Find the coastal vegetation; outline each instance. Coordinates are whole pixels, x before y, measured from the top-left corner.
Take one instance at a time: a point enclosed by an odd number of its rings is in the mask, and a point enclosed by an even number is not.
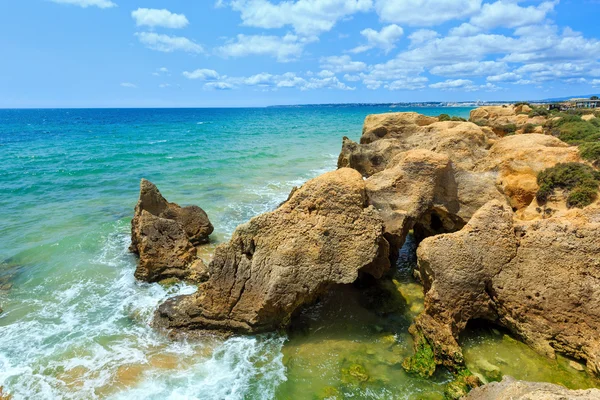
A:
[[[549,196],[553,194],[556,189],[561,189],[567,194],[567,207],[573,207],[582,208],[590,204],[596,199],[600,182],[600,172],[589,166],[581,163],[560,163],[555,166],[542,171],[538,176],[537,180],[539,187],[536,196],[538,202],[542,204],[546,202]]]

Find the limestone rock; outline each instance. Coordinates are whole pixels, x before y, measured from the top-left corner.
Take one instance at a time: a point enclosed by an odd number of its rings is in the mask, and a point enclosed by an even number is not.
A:
[[[425,116],[414,112],[405,112],[401,113],[395,113],[373,114],[367,116],[364,123],[361,140],[361,144],[365,144],[386,138],[401,138],[406,135],[410,135],[420,127],[425,126],[437,121],[437,118]]]
[[[600,399],[600,390],[596,389],[580,390],[571,390],[559,385],[548,383],[518,381],[511,377],[506,377],[500,382],[493,382],[483,386],[474,389],[462,400],[507,400],[505,399],[517,400],[596,400]]]
[[[196,261],[196,249],[193,245],[207,242],[209,234],[213,232],[213,227],[204,211],[196,206],[181,207],[174,203],[169,203],[160,193],[155,185],[143,178],[140,185],[140,197],[135,209],[135,213],[132,222],[130,251],[139,255],[139,263],[135,273],[136,278],[144,281],[153,282],[172,277],[180,279],[192,279],[190,265]]]
[[[430,214],[434,213],[442,225],[438,227],[442,232],[458,230],[464,225],[463,221],[455,217],[459,207],[457,195],[457,187],[449,158],[445,155],[426,150],[411,150],[400,154],[392,163],[394,165],[372,176],[366,180],[366,187],[369,203],[379,210],[385,223],[386,237],[392,248],[396,250],[401,247],[409,230],[413,228],[416,224],[428,218],[426,226],[433,229]]]
[[[582,120],[586,121],[590,121],[596,118],[597,117],[593,114],[587,114],[585,115],[581,116]]]
[[[600,247],[600,207],[593,205],[581,210],[575,209],[547,219],[534,221],[514,221],[510,206],[491,201],[478,211],[460,232],[432,237],[423,241],[418,248],[419,268],[425,287],[425,313],[417,318],[416,325],[437,351],[436,357],[449,367],[462,363],[462,354],[456,340],[468,321],[475,318],[487,319],[506,327],[539,352],[553,357],[556,350],[587,362],[588,370],[600,375]]]
[[[275,329],[285,326],[298,308],[313,301],[333,284],[349,284],[356,280],[361,271],[379,278],[389,268],[388,251],[389,246],[383,235],[383,222],[373,207],[367,207],[365,184],[360,173],[352,169],[343,168],[315,178],[293,192],[289,199],[275,211],[263,214],[238,227],[229,242],[219,246],[209,267],[210,279],[201,286],[196,294],[171,299],[159,307],[155,321],[158,326],[182,329],[200,329],[251,333]]]
[[[552,136],[539,134],[528,134],[504,137],[493,144],[486,157],[479,164],[477,171],[498,171],[497,183],[498,187],[509,199],[512,207],[519,210],[528,206],[533,200],[538,189],[537,176],[540,172],[559,163],[576,162],[581,161],[577,147],[568,145],[557,138]]]
[[[504,136],[507,132],[506,131],[507,126],[513,125],[515,130],[522,132],[521,129],[526,125],[543,125],[548,119],[543,116],[528,117],[528,113],[533,109],[526,105],[512,106],[514,105],[504,105],[502,106],[488,106],[480,107],[471,111],[469,121],[473,122],[479,125],[485,125],[490,127],[494,132],[500,136]]]
[[[341,153],[338,158],[337,168],[341,168],[348,167],[353,168],[360,172],[363,176],[367,177],[384,170],[393,158],[407,149],[398,139],[383,139],[367,144],[359,144],[344,136]]]

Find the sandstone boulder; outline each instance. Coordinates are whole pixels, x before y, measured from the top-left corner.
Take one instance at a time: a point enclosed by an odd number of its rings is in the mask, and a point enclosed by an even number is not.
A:
[[[286,325],[295,311],[314,300],[333,284],[348,284],[354,282],[360,273],[367,273],[379,278],[389,268],[388,251],[389,246],[383,235],[383,222],[373,207],[367,207],[365,184],[360,173],[352,169],[343,168],[315,178],[293,192],[288,200],[275,211],[263,214],[238,227],[229,242],[218,246],[209,267],[210,279],[201,286],[196,294],[171,299],[159,307],[155,320],[157,325],[167,328],[196,329],[250,333],[276,329]]]
[[[576,162],[581,161],[577,147],[568,145],[557,138],[552,136],[539,134],[529,134],[523,135],[507,136],[495,142],[484,159],[479,163],[477,171],[494,171],[498,173],[497,182],[498,188],[509,198],[512,208],[520,210],[526,208],[533,200],[538,189],[537,176],[540,172],[559,163]]]
[[[438,118],[425,116],[414,112],[403,112],[401,113],[394,113],[372,114],[367,116],[364,123],[361,140],[361,144],[367,144],[381,139],[390,138],[400,138],[406,135],[410,135],[420,127],[425,126],[438,121]]]
[[[596,389],[580,390],[571,390],[559,385],[549,383],[518,381],[511,377],[506,377],[500,382],[493,382],[474,389],[462,400],[505,400],[509,399],[514,400],[595,400],[600,399],[600,390]]]
[[[195,245],[207,242],[209,234],[213,232],[213,227],[204,211],[196,206],[181,207],[174,203],[169,203],[160,193],[155,185],[143,178],[140,185],[140,197],[135,209],[135,213],[132,222],[130,251],[139,256],[139,263],[135,273],[136,278],[144,281],[153,282],[172,277],[194,280],[204,274],[199,272],[202,262],[196,258],[196,250]]]
[[[434,347],[438,361],[451,367],[462,363],[462,354],[456,340],[468,321],[477,318],[487,319],[507,328],[539,352],[553,357],[555,350],[586,362],[589,371],[600,375],[600,257],[600,207],[593,205],[582,210],[574,209],[555,217],[536,221],[514,221],[511,207],[495,201],[485,205],[460,232],[427,238],[418,247],[419,269],[425,288],[425,311],[416,321],[417,328]]]
[[[509,134],[508,127],[512,126],[513,131],[509,133],[519,132],[523,133],[522,128],[526,125],[533,125],[538,127],[546,122],[547,118],[543,116],[537,116],[529,117],[528,113],[532,111],[531,107],[527,105],[520,105],[518,106],[508,105],[502,106],[488,106],[480,107],[471,111],[469,121],[473,122],[479,125],[484,125],[490,127],[497,135],[502,136]]]

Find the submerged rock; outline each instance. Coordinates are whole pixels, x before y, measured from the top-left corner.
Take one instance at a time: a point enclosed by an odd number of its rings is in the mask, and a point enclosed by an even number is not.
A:
[[[433,344],[438,361],[453,369],[463,363],[462,353],[456,339],[469,320],[480,318],[492,321],[507,328],[540,353],[554,357],[555,350],[586,361],[588,370],[600,375],[600,245],[600,206],[591,206],[581,210],[572,210],[545,220],[525,222],[513,219],[513,214],[509,205],[494,201],[485,205],[460,232],[427,238],[418,248],[419,268],[425,287],[425,311],[416,321],[417,328]]]
[[[213,227],[204,211],[199,207],[195,206],[181,207],[174,203],[169,203],[160,193],[155,185],[143,178],[140,185],[140,197],[135,209],[135,213],[132,223],[132,242],[129,250],[139,255],[139,263],[135,273],[135,278],[149,282],[154,282],[173,277],[180,279],[199,280],[204,275],[202,261],[197,259],[195,245],[207,242]]]
[[[275,211],[263,214],[238,227],[229,242],[218,246],[209,267],[210,279],[200,287],[197,293],[168,300],[157,310],[156,323],[165,328],[218,330],[250,333],[276,329],[287,325],[293,313],[301,306],[311,302],[333,285],[353,283],[362,271],[379,279],[390,266],[388,256],[389,246],[383,235],[383,222],[373,207],[368,207],[364,181],[357,171],[345,168],[315,178],[293,192],[289,199]]]
[[[600,390],[596,389],[580,390],[571,390],[559,385],[548,383],[518,381],[511,377],[506,377],[500,382],[493,382],[474,389],[463,399],[466,400],[504,400],[508,399],[517,400],[594,400],[600,399]]]

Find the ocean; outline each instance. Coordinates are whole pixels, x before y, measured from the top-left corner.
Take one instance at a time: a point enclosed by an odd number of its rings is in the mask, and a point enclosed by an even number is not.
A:
[[[209,259],[214,246],[228,239],[237,225],[259,214],[276,208],[293,187],[335,167],[343,135],[358,141],[366,114],[394,111],[415,111],[429,115],[450,114],[468,118],[469,108],[427,108],[407,109],[371,106],[357,107],[330,106],[241,109],[76,109],[0,110],[0,308],[0,385],[16,399],[317,399],[336,398],[401,399],[440,398],[449,376],[442,371],[428,381],[406,375],[400,364],[412,347],[407,330],[411,312],[394,316],[375,315],[364,308],[355,293],[333,296],[304,314],[307,327],[299,332],[193,340],[170,340],[148,326],[156,306],[170,296],[195,292],[195,287],[184,284],[169,286],[136,282],[133,277],[136,260],[128,251],[130,222],[142,177],[154,182],[168,200],[182,205],[195,204],[205,209],[216,229],[203,257]],[[512,374],[548,377],[572,387],[591,387],[590,380],[563,369],[563,363],[541,360],[526,347],[519,347],[520,366]],[[490,343],[505,343],[506,357],[515,357],[515,343],[486,331],[469,338],[475,358]],[[369,378],[353,382],[356,364]],[[418,292],[418,285],[407,280],[406,287]]]

